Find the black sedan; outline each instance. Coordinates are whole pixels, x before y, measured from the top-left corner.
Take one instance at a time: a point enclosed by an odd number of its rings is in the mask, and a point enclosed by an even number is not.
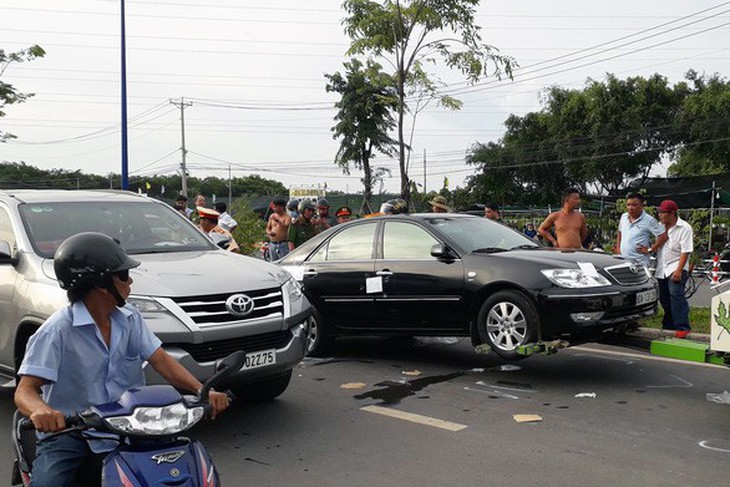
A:
[[[305,293],[317,311],[310,327],[309,355],[326,354],[337,336],[369,335],[392,336],[470,336],[474,345],[487,344],[499,355],[508,359],[520,359],[524,346],[547,340],[585,340],[607,329],[657,313],[657,286],[645,268],[619,257],[596,252],[550,249],[537,244],[523,235],[499,223],[470,215],[434,213],[382,217],[358,220],[334,227],[302,245],[278,262],[303,284]]]

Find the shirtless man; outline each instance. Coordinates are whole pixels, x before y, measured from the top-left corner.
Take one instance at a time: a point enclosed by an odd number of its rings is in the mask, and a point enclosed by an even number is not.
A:
[[[269,251],[270,258],[272,262],[284,257],[289,253],[288,236],[288,231],[292,220],[286,211],[287,201],[282,198],[274,198],[272,205],[273,212],[269,217],[266,229],[266,233],[270,240]]]
[[[540,226],[538,232],[541,236],[551,243],[553,247],[564,249],[578,249],[582,248],[582,242],[586,239],[588,231],[584,215],[578,211],[580,204],[580,195],[578,190],[574,188],[568,188],[563,192],[562,203],[563,205],[561,210],[550,214]],[[554,227],[557,240],[549,231]]]

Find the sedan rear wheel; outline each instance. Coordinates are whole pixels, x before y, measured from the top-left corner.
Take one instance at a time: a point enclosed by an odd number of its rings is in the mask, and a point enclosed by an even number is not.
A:
[[[525,357],[517,353],[518,347],[535,341],[537,334],[538,319],[534,306],[522,293],[512,290],[504,290],[491,295],[485,302],[480,311],[478,321],[478,329],[481,340],[489,345],[497,354],[506,359],[514,361]]]

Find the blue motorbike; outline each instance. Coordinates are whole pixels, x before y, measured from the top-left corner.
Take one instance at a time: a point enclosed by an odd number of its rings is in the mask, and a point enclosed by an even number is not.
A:
[[[218,472],[202,444],[178,435],[208,415],[210,408],[207,399],[210,389],[216,384],[224,383],[227,377],[236,372],[245,364],[245,353],[238,350],[220,362],[214,375],[207,380],[197,396],[183,396],[170,385],[147,386],[125,392],[118,401],[92,407],[66,418],[67,429],[50,434],[54,436],[87,430],[117,435],[118,446],[101,459],[100,474],[92,456],[87,464],[79,469],[76,485],[81,486],[127,487],[160,486],[217,487],[221,485]],[[16,454],[11,485],[20,487],[30,485],[37,436],[32,423],[16,411],[13,421],[13,437]]]

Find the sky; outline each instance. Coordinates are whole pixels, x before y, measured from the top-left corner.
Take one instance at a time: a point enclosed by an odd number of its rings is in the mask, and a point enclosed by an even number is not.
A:
[[[179,173],[181,160],[181,98],[187,103],[184,112],[188,171],[197,178],[259,175],[293,186],[317,186],[352,192],[361,190],[361,173],[354,169],[348,177],[333,162],[338,145],[331,132],[337,95],[325,92],[325,73],[342,72],[349,43],[341,24],[345,15],[340,0],[126,0],[127,77],[130,177]],[[464,108],[456,112],[430,105],[417,116],[410,176],[423,188],[439,191],[448,177],[449,189],[462,185],[475,170],[463,162],[473,144],[498,141],[504,131],[505,118],[539,110],[541,94],[549,85],[580,89],[588,79],[603,80],[608,72],[622,78],[660,73],[676,84],[688,69],[725,76],[730,66],[730,2],[659,0],[575,1],[500,0],[480,2],[476,17],[484,41],[520,63],[513,80],[488,77],[467,90],[456,90]],[[120,0],[3,0],[0,4],[0,48],[10,53],[37,43],[47,51],[45,58],[8,67],[1,79],[22,91],[36,94],[24,104],[7,106],[0,127],[19,139],[0,145],[0,161],[23,162],[44,169],[78,170],[102,175],[121,172]],[[397,192],[399,185],[397,161],[380,155],[373,164],[393,171],[375,191]],[[433,72],[452,89],[465,87],[463,77],[437,64]],[[653,173],[663,175],[661,165]]]

